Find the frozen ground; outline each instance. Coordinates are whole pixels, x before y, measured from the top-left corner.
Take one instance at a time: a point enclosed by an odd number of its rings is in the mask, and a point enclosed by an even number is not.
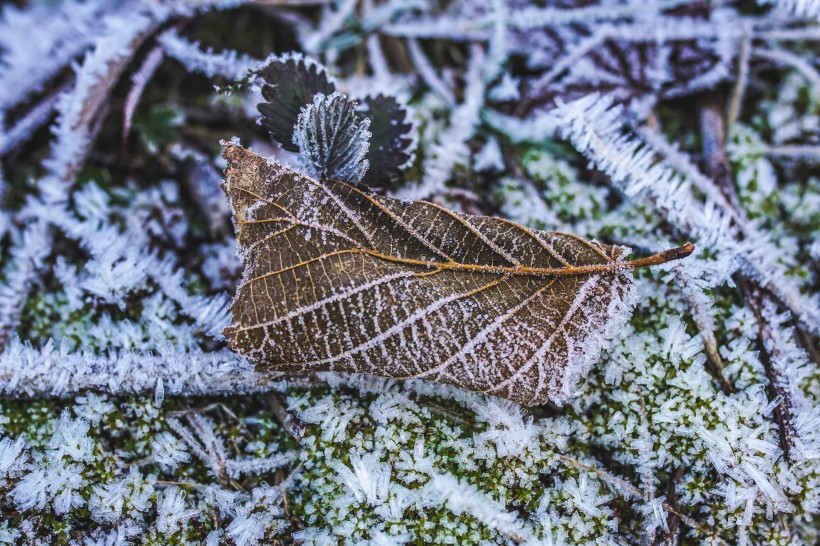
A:
[[[820,372],[818,368],[820,229],[820,68],[818,58],[820,3],[810,0],[751,1],[613,0],[592,1],[262,0],[258,2],[55,0],[4,4],[0,18],[0,542],[16,544],[817,544],[820,512]],[[639,300],[630,321],[615,336],[567,406],[530,408],[432,383],[325,374],[292,377],[255,373],[250,363],[229,351],[220,335],[240,270],[226,199],[221,189],[220,139],[239,138],[243,145],[293,163],[298,156],[277,146],[258,123],[259,81],[245,76],[271,54],[294,51],[310,54],[327,66],[340,91],[357,97],[380,92],[396,95],[411,108],[417,145],[413,162],[391,194],[632,247],[640,255],[691,240],[699,250],[688,260],[635,274]]]

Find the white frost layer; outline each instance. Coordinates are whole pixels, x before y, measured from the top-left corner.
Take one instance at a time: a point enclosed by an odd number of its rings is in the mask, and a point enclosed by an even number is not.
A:
[[[810,17],[820,20],[820,0],[757,0],[757,3],[761,5],[773,4],[787,12],[790,12],[799,17]]]
[[[215,352],[184,351],[170,345],[160,345],[153,351],[113,351],[101,356],[85,350],[71,352],[67,343],[58,345],[51,341],[40,350],[14,337],[0,356],[0,394],[17,396],[49,395],[56,396],[71,396],[87,391],[102,391],[113,394],[135,394],[158,393],[193,395],[234,394],[274,390],[280,387],[281,374],[255,372],[251,363],[226,350]]]

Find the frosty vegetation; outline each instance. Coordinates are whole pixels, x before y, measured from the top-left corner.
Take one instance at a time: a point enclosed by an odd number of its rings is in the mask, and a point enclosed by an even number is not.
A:
[[[820,513],[820,289],[820,140],[820,4],[816,0],[551,2],[460,0],[449,2],[389,0],[152,1],[61,0],[5,4],[0,15],[0,543],[23,544],[697,544],[817,544]],[[227,350],[221,336],[240,267],[221,182],[220,140],[235,137],[256,151],[309,170],[310,153],[274,140],[257,121],[263,83],[255,74],[270,54],[307,53],[325,65],[336,89],[303,105],[306,119],[344,95],[361,101],[381,93],[407,105],[414,142],[401,142],[408,159],[386,190],[393,197],[430,200],[464,212],[499,215],[541,229],[564,231],[648,253],[692,239],[699,252],[684,262],[636,274],[640,303],[564,408],[532,408],[418,380],[402,382],[331,374],[285,377],[254,372],[250,363]],[[335,171],[354,180],[375,173],[372,140]],[[376,125],[353,120],[363,144]]]

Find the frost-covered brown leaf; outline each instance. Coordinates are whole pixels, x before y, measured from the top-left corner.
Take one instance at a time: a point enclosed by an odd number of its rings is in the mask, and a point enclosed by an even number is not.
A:
[[[626,248],[601,244],[563,233],[535,231],[501,218],[462,215],[431,203],[401,201],[365,192],[341,182],[315,180],[236,145],[227,144],[223,155],[228,161],[224,187],[234,210],[238,249],[245,268],[232,308],[233,322],[224,332],[232,348],[252,358],[260,368],[297,372],[336,371],[368,373],[395,378],[423,378],[500,396],[529,405],[564,402],[599,353],[604,340],[615,334],[636,300],[628,268],[655,264],[689,255],[691,245],[632,262],[622,261]]]

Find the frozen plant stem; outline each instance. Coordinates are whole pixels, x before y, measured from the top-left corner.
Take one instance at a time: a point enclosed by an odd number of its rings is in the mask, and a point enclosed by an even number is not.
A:
[[[698,329],[702,336],[705,350],[711,372],[719,380],[722,390],[727,394],[736,392],[736,388],[726,377],[723,372],[725,365],[719,353],[718,344],[714,331],[714,321],[709,306],[704,304],[698,296],[701,294],[701,288],[696,285],[687,273],[676,270],[675,276],[680,286],[682,295],[689,307]]]
[[[50,171],[57,179],[66,184],[71,183],[81,169],[86,156],[94,141],[109,103],[109,95],[123,73],[129,65],[133,54],[150,35],[154,33],[159,23],[143,17],[139,25],[134,25],[130,30],[132,34],[124,52],[102,41],[99,51],[88,57],[78,71],[76,87],[63,96],[59,106],[60,116],[54,130],[56,137],[53,147],[55,153],[48,165]],[[126,36],[114,38],[112,33],[111,40],[121,42]],[[70,154],[56,153],[64,148],[70,150]],[[70,143],[71,140],[79,140],[82,145],[78,146]],[[100,64],[104,67],[105,71],[100,71]]]
[[[777,340],[763,316],[764,296],[757,287],[753,287],[748,280],[743,279],[739,282],[747,304],[754,314],[759,333],[760,357],[768,380],[767,391],[771,399],[781,398],[781,402],[775,406],[773,410],[774,418],[779,427],[780,441],[786,459],[790,459],[790,454],[797,436],[794,426],[793,400],[782,370],[778,369],[776,356],[777,346]]]
[[[705,101],[701,113],[702,150],[713,181],[733,209],[736,217],[742,219],[741,229],[738,235],[742,239],[746,234],[746,218],[734,183],[731,177],[731,169],[725,147],[725,133],[722,114],[719,109],[715,93],[710,93]],[[806,344],[806,336],[798,335],[798,339],[810,355],[815,356],[816,352],[812,351],[813,343]],[[754,279],[748,280],[755,285],[761,285]],[[802,332],[799,323],[796,327],[798,332]],[[759,286],[763,289],[770,288],[767,286]],[[774,293],[774,289],[769,291]]]
[[[288,410],[286,403],[278,393],[268,393],[265,397],[273,413],[277,420],[288,434],[296,441],[301,441],[304,435],[305,425],[294,413]]]
[[[736,215],[742,218],[745,216],[732,177],[732,173],[726,152],[725,145],[726,133],[723,120],[723,115],[715,92],[709,92],[703,97],[700,112],[700,117],[703,155],[713,181],[724,196]]]
[[[0,135],[0,156],[5,155],[25,142],[34,135],[37,129],[48,122],[52,115],[62,93],[68,89],[68,85],[63,85],[40,101],[24,116]]]
[[[748,84],[749,69],[751,48],[751,30],[748,24],[745,24],[741,41],[738,62],[738,71],[735,85],[733,88],[727,115],[727,132],[730,133],[741,112],[743,102]]]
[[[428,85],[434,91],[451,107],[455,107],[455,99],[451,90],[441,79],[425,54],[417,40],[413,39],[407,39],[408,51],[413,62],[420,75]]]
[[[676,546],[679,542],[681,518],[674,512],[669,510],[667,518],[667,529],[657,533],[653,545],[662,546]],[[666,499],[669,506],[675,511],[680,510],[677,486],[683,476],[683,468],[679,467],[670,475]]]
[[[659,265],[684,258],[692,254],[695,248],[691,242],[686,242],[683,246],[663,251],[641,259],[633,260],[626,262],[630,268],[635,268],[647,266]]]
[[[123,153],[126,154],[128,150],[128,139],[131,129],[133,115],[138,105],[146,86],[150,81],[156,71],[162,63],[164,59],[164,55],[163,50],[160,46],[156,46],[150,51],[145,60],[138,70],[132,76],[132,86],[128,94],[123,110],[122,141]]]

